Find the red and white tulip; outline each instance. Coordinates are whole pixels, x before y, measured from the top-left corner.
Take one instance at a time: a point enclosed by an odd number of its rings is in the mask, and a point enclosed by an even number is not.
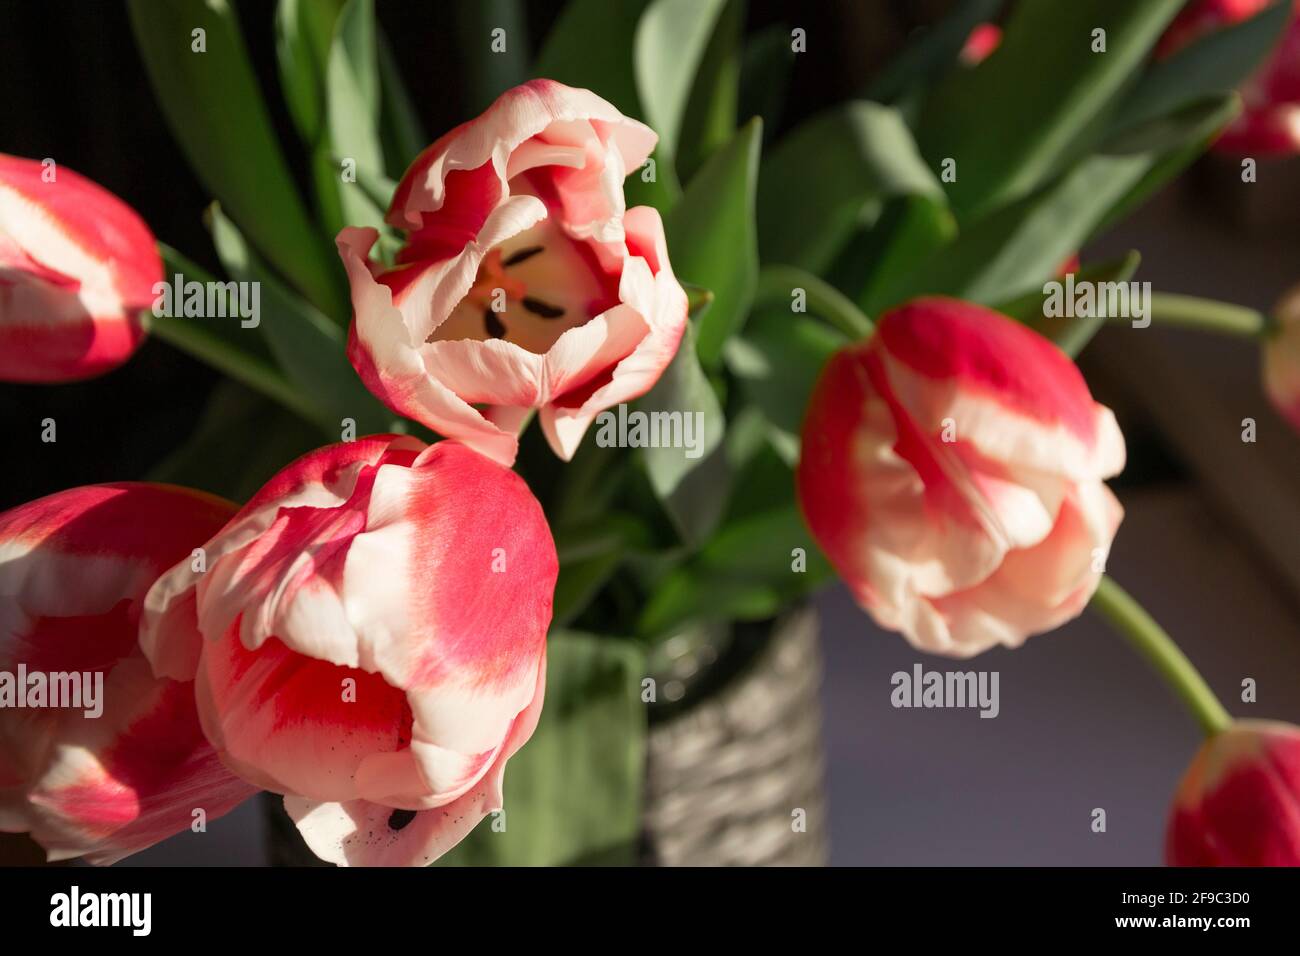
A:
[[[998,645],[1016,647],[1032,634],[1047,631],[1078,615],[1095,589],[1123,510],[1101,480],[1122,470],[1126,449],[1112,412],[1094,402],[1075,364],[1046,339],[992,310],[944,297],[913,300],[883,316],[872,339],[846,347],[832,357],[816,384],[804,422],[797,479],[800,502],[811,531],[860,604],[885,628],[900,631],[919,649],[964,658]]]
[[[350,279],[354,313],[348,353],[366,385],[393,410],[510,465],[517,451],[517,434],[535,408],[554,452],[568,460],[597,413],[649,391],[676,352],[687,320],[687,297],[670,268],[660,215],[650,207],[625,208],[622,180],[644,162],[656,142],[655,133],[588,91],[538,79],[504,93],[484,114],[443,136],[416,159],[394,194],[387,222],[407,235],[391,269],[369,257],[378,235],[373,228],[346,228],[338,235],[338,247]]]
[[[145,336],[138,315],[154,301],[154,285],[162,280],[163,268],[152,233],[136,213],[112,193],[67,168],[0,154],[0,381],[47,383],[84,379],[110,370],[129,358]]]
[[[336,864],[418,865],[428,863],[456,844],[489,812],[501,807],[505,761],[530,738],[541,710],[545,680],[545,644],[558,568],[556,552],[542,509],[520,476],[456,442],[426,446],[410,437],[377,436],[323,448],[294,462],[272,479],[207,546],[206,572],[182,563],[159,580],[147,597],[140,642],[158,674],[195,681],[202,726],[230,768],[263,788],[285,795],[286,806],[313,852]]]
[[[185,561],[235,513],[234,505],[204,494],[169,486],[127,483],[77,488],[34,501],[0,515],[0,670],[14,678],[23,667],[28,674],[103,674],[101,713],[92,717],[79,708],[44,706],[0,708],[0,832],[29,832],[53,860],[85,855],[93,863],[108,864],[191,827],[198,809],[212,821],[257,791],[227,771],[201,731],[191,681],[155,677],[136,643],[143,598],[158,575],[178,561]]]
[[[1300,728],[1282,722],[1243,720],[1206,740],[1178,786],[1166,835],[1166,862],[1172,866],[1300,866]]]
[[[1239,89],[1244,105],[1241,115],[1222,132],[1212,147],[1217,151],[1239,155],[1286,155],[1300,152],[1300,0],[1197,0],[1184,8],[1157,45],[1156,57],[1166,57],[1208,35],[1258,15],[1274,2],[1292,3],[1292,17],[1277,47],[1263,64]]]

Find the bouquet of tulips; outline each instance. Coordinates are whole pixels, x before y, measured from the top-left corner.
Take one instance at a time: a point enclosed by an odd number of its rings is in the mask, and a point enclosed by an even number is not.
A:
[[[1179,791],[1167,838],[1169,863],[1300,863],[1300,728],[1232,720],[1174,643],[1104,571],[1123,511],[1104,482],[1125,467],[1125,440],[1110,410],[1095,402],[1073,359],[1108,319],[1133,336],[1152,320],[1259,337],[1272,399],[1300,428],[1300,303],[1268,315],[1167,294],[1062,316],[1059,289],[1128,289],[1139,260],[1078,261],[1083,246],[1211,148],[1273,164],[1300,150],[1300,31],[1290,0],[965,1],[878,72],[862,94],[782,131],[779,93],[790,72],[823,41],[792,21],[745,40],[743,0],[569,0],[532,60],[518,52],[514,23],[485,23],[475,36],[491,105],[454,128],[425,136],[369,0],[280,0],[275,10],[279,85],[308,164],[295,175],[280,148],[234,12],[224,0],[129,0],[133,29],[160,108],[212,201],[206,222],[225,275],[212,275],[155,236],[128,204],[54,158],[0,156],[0,378],[37,384],[85,379],[128,361],[146,335],[163,339],[226,374],[200,427],[150,479],[68,489],[0,514],[0,831],[28,832],[51,856],[110,863],[271,791],[318,857],[340,865],[634,859],[649,708],[660,701],[656,654],[675,637],[722,641],[736,623],[768,621],[839,578],[875,622],[927,653],[965,658],[1054,629],[1093,605],[1161,669],[1204,727],[1208,739]],[[82,710],[56,698],[82,675],[88,677]]]

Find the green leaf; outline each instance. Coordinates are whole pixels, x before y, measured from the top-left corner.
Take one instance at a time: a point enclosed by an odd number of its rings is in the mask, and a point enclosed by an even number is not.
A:
[[[629,117],[644,118],[632,68],[636,29],[648,0],[622,0],[614,4],[606,0],[570,0],[552,27],[537,58],[534,73],[571,86],[593,90]],[[598,35],[601,42],[591,42]]]
[[[669,158],[676,157],[679,134],[696,73],[727,0],[651,0],[639,21],[634,40],[634,73],[639,97],[647,122],[660,136],[660,154]]]
[[[640,699],[640,683],[646,671],[643,652],[631,641],[556,630],[548,638],[546,699],[539,723],[530,741],[510,759],[505,771],[503,831],[496,815],[489,815],[470,835],[435,865],[549,866],[583,864],[632,864],[636,859],[645,758],[646,710]]]
[[[761,619],[772,615],[791,602],[833,577],[833,570],[809,535],[796,505],[792,500],[725,525],[696,557],[672,570],[651,595],[638,622],[637,633],[647,637],[658,636],[690,620]],[[795,560],[800,549],[806,563],[806,570],[795,571]]]
[[[1255,69],[1275,46],[1291,15],[1290,6],[1283,1],[1266,7],[1253,17],[1203,37],[1166,59],[1152,64],[1123,103],[1112,124],[1114,130],[1121,132],[1189,106],[1198,100],[1220,97],[1235,90]]]
[[[918,152],[905,122],[895,109],[864,101],[854,101],[823,113],[807,121],[778,143],[763,165],[759,178],[758,205],[760,246],[763,262],[796,265],[816,273],[824,272],[857,228],[866,210],[878,212],[882,201],[894,196],[920,195],[942,202],[944,192]]]
[[[277,59],[282,89],[292,118],[304,142],[309,145],[317,143],[324,130],[324,85],[325,69],[335,22],[342,5],[342,0],[280,0],[276,10],[275,27]]]
[[[821,369],[834,351],[849,341],[845,335],[811,316],[772,309],[755,310],[743,336],[731,340],[727,352],[727,366],[741,381],[745,397],[759,408],[765,418],[783,438],[782,448],[796,448],[805,406]]]
[[[315,420],[331,434],[339,434],[343,418],[355,420],[358,435],[389,431],[395,417],[367,391],[346,357],[344,334],[341,329],[307,303],[280,285],[256,258],[233,223],[214,205],[211,211],[211,228],[217,253],[228,273],[237,281],[256,283],[261,300],[260,328],[280,366],[299,390],[310,398],[316,413]]]
[[[949,199],[961,222],[968,222],[1034,191],[1054,172],[1141,66],[1141,62],[1181,5],[1182,0],[1101,0],[1067,4],[1030,0],[1018,4],[1008,21],[999,50],[979,66],[947,77],[935,90],[922,114],[919,137],[923,153],[936,170],[948,157],[956,161],[956,180],[946,186]],[[1093,52],[1093,31],[1105,30],[1106,53]]]
[[[1048,188],[997,212],[960,235],[955,241],[937,252],[899,287],[903,299],[922,294],[945,294],[990,305],[1027,293],[1058,273],[1063,262],[1080,248],[1111,205],[1127,193],[1151,167],[1154,159],[1146,155],[1090,157]]]
[[[316,232],[282,156],[246,52],[239,25],[226,0],[176,0],[166,3],[129,0],[128,7],[136,40],[157,97],[170,126],[200,180],[221,201],[271,263],[320,308],[332,311],[343,299],[342,274],[329,247]],[[206,52],[192,50],[201,29]]]
[[[379,131],[380,107],[380,88],[373,0],[348,0],[338,18],[328,57],[326,96],[329,160],[317,159],[317,186],[338,196],[335,202],[332,197],[322,197],[322,210],[337,210],[339,221],[328,223],[332,234],[346,225],[382,227],[384,210],[377,206],[357,182],[363,178],[383,177],[385,165]],[[350,164],[355,176],[344,179],[344,164]]]
[[[1106,321],[1104,316],[1076,317],[1046,317],[1048,293],[1036,291],[998,306],[997,311],[1023,322],[1054,342],[1071,357],[1076,357]],[[1136,272],[1141,260],[1139,252],[1131,251],[1122,258],[1086,267],[1080,270],[1073,280],[1076,286],[1080,283],[1100,284],[1113,282],[1118,283],[1128,282]]]
[[[714,154],[690,183],[681,201],[675,206],[664,224],[676,274],[683,280],[711,289],[715,300],[699,319],[698,350],[706,369],[717,365],[726,339],[740,328],[751,302],[758,271],[758,256],[754,206],[762,123],[755,119],[741,129],[726,148]]]
[[[917,39],[910,40],[901,53],[869,83],[865,91],[865,98],[884,103],[892,103],[927,83],[954,63],[973,29],[978,25],[995,19],[1004,0],[964,0],[944,19]]]
[[[712,153],[726,145],[736,131],[741,64],[741,51],[745,9],[745,0],[726,0],[716,23],[697,72],[682,120],[676,157],[676,171],[681,178],[689,179]]]
[[[697,357],[694,326],[690,324],[674,358],[652,390],[636,402],[636,410],[647,414],[649,421],[671,422],[675,429],[679,422],[683,443],[689,423],[696,447],[643,447],[638,450],[652,488],[684,541],[697,542],[708,536],[722,514],[729,488],[729,477],[723,440],[726,428],[725,417],[717,397]],[[696,430],[701,422],[703,435]]]
[[[905,297],[905,281],[921,264],[953,240],[957,233],[956,221],[946,203],[924,196],[912,196],[893,202],[872,234],[880,233],[879,246],[869,245],[867,251],[850,245],[849,252],[841,256],[842,266],[837,266],[836,273],[842,269],[865,273],[865,281],[858,285],[857,302],[864,312],[875,316]],[[874,235],[867,235],[866,242],[871,245]]]

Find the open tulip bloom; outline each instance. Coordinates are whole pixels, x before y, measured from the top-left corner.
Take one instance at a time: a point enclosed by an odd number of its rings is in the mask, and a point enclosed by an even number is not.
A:
[[[278,54],[288,114],[310,168],[293,175],[264,105],[229,92],[259,89],[230,8],[197,0],[130,0],[134,33],[164,115],[214,203],[206,219],[224,276],[212,276],[156,239],[128,202],[53,158],[0,155],[0,379],[36,389],[117,369],[152,335],[224,373],[206,422],[162,469],[53,493],[0,514],[0,831],[28,834],[52,858],[112,863],[267,792],[313,854],[334,865],[559,864],[606,854],[635,861],[648,720],[666,648],[705,647],[704,663],[725,652],[733,626],[766,627],[840,580],[876,627],[926,654],[959,659],[1020,646],[1093,608],[1165,676],[1207,737],[1173,798],[1166,845],[1170,865],[1300,864],[1300,728],[1231,718],[1167,633],[1105,572],[1125,511],[1106,483],[1125,468],[1126,439],[1073,360],[1109,317],[1115,336],[1142,334],[1133,314],[1060,318],[1050,287],[1130,282],[1138,259],[1091,262],[1086,243],[1209,147],[1283,157],[1300,151],[1300,3],[1149,1],[1113,5],[1013,3],[995,25],[961,13],[854,98],[809,117],[739,115],[738,102],[780,102],[764,87],[780,70],[740,68],[736,3],[646,0],[642,14],[611,19],[601,4],[570,3],[538,55],[565,83],[501,52],[521,75],[429,137],[400,84],[369,1],[280,5]],[[1300,427],[1300,311],[1294,291],[1270,314],[1163,292],[1149,296],[1147,319],[1245,336],[1260,345],[1262,388],[1242,401]],[[180,70],[175,57],[205,31],[209,48]]]

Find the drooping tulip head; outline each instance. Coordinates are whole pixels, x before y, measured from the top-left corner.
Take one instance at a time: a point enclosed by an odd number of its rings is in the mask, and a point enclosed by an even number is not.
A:
[[[84,855],[93,863],[111,863],[192,826],[197,819],[214,820],[257,791],[224,768],[200,729],[192,682],[155,677],[136,643],[143,597],[158,575],[178,561],[191,562],[193,553],[233,515],[235,506],[204,494],[170,486],[131,483],[74,488],[0,514],[0,788],[0,831],[29,832],[54,860]]]
[[[61,165],[0,154],[0,380],[39,383],[70,381],[98,375],[123,363],[139,345],[145,333],[137,315],[154,300],[153,287],[162,279],[162,265],[151,231],[131,208],[103,188]]]
[[[1057,347],[1027,328],[981,306],[944,298],[917,299],[884,315],[871,340],[847,346],[832,357],[817,382],[806,413],[797,478],[800,505],[816,539],[860,603],[882,627],[902,632],[918,649],[959,657],[971,656],[996,645],[1017,646],[1030,635],[1051,629],[1079,614],[1095,589],[1123,511],[1101,480],[1122,470],[1125,444],[1110,411],[1094,402],[1077,368]]]
[[[484,114],[443,136],[416,159],[395,191],[387,221],[407,237],[391,268],[369,257],[378,235],[375,229],[347,228],[338,235],[338,247],[350,279],[354,312],[348,355],[368,387],[395,411],[510,465],[517,450],[516,434],[534,408],[552,449],[568,460],[598,412],[646,393],[673,357],[685,328],[688,300],[671,270],[660,216],[648,206],[625,210],[622,180],[648,157],[656,135],[592,93],[537,79],[504,93]]]
[[[1172,866],[1300,866],[1300,728],[1282,722],[1242,720],[1205,741],[1179,785],[1173,803],[1166,836],[1166,862]]]
[[[506,760],[530,738],[543,702],[545,642],[558,566],[554,545],[541,507],[518,475],[462,445],[447,440],[428,447],[413,438],[378,436],[322,448],[292,463],[271,480],[207,546],[207,569],[199,574],[183,563],[159,580],[147,598],[141,643],[158,673],[195,680],[202,727],[230,767],[249,780],[286,797],[285,804],[310,847],[324,859],[341,864],[415,865],[429,862],[458,842],[486,813],[499,808]]]

